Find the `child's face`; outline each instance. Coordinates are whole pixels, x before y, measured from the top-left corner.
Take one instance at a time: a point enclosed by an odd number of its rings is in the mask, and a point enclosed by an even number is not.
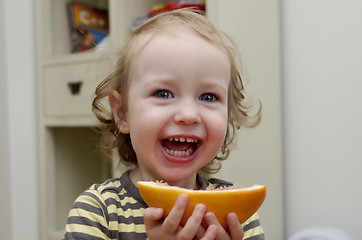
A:
[[[128,94],[128,111],[126,115],[127,126],[143,177],[149,180],[161,179],[170,182],[175,182],[194,177],[197,171],[212,160],[218,153],[223,143],[226,134],[228,114],[228,93],[230,74],[230,64],[225,51],[185,29],[180,28],[171,33],[158,34],[133,57],[130,69],[130,84]]]

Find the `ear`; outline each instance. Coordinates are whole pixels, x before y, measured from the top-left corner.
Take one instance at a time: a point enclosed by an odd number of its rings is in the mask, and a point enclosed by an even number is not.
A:
[[[127,134],[129,133],[129,129],[128,122],[126,117],[126,113],[124,110],[123,102],[122,97],[117,91],[113,91],[108,97],[109,102],[114,118],[115,122],[117,125],[118,130],[122,133]]]

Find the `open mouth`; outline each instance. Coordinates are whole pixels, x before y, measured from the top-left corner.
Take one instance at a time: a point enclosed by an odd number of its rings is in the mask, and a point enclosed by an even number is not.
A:
[[[199,139],[192,138],[176,137],[174,138],[165,139],[162,141],[162,145],[165,150],[167,154],[177,157],[187,157],[193,154],[197,148],[200,143]]]

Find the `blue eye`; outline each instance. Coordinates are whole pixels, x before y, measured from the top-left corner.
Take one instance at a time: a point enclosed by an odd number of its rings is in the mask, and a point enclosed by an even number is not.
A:
[[[162,98],[173,98],[173,96],[171,92],[167,90],[159,90],[155,92],[154,95],[155,97]]]
[[[198,98],[202,101],[212,102],[217,100],[217,98],[214,94],[210,93],[206,93],[204,94],[203,94]]]

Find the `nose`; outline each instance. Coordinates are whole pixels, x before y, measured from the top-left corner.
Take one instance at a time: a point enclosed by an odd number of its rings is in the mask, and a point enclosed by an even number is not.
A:
[[[174,121],[177,123],[187,125],[199,124],[201,121],[201,117],[196,103],[192,103],[188,102],[187,103],[181,104],[179,105],[177,110],[174,116]]]

